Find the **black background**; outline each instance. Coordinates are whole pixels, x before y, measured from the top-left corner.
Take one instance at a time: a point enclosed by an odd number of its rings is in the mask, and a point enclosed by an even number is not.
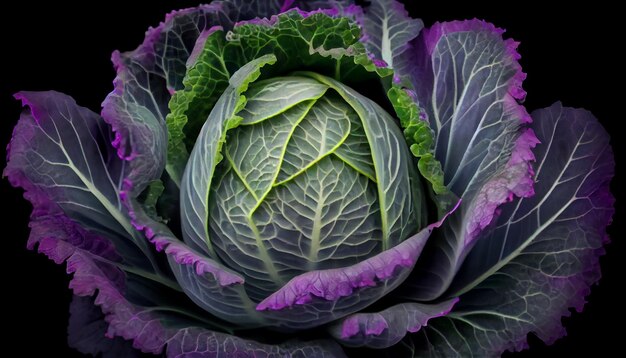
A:
[[[0,8],[0,51],[2,62],[0,69],[0,143],[8,143],[11,130],[19,116],[21,105],[10,96],[20,90],[57,90],[73,96],[79,104],[98,112],[101,102],[112,89],[113,70],[108,58],[114,49],[131,50],[141,43],[147,26],[156,26],[169,10],[197,5],[194,1],[142,1],[128,0],[124,2],[49,2],[41,4],[21,0]],[[559,99],[567,106],[583,107],[592,111],[613,136],[613,146],[618,160],[623,159],[625,138],[617,126],[623,121],[624,58],[616,53],[624,49],[618,28],[626,19],[619,19],[615,8],[568,7],[549,10],[541,7],[530,7],[511,2],[457,7],[442,1],[409,2],[412,15],[423,19],[427,26],[438,20],[481,18],[507,29],[506,36],[521,41],[522,66],[529,76],[524,85],[529,94],[526,103],[529,110],[547,106]],[[15,349],[25,356],[81,356],[66,347],[66,326],[70,294],[64,265],[55,265],[43,256],[26,250],[27,226],[30,207],[21,196],[21,191],[10,188],[6,180],[1,180],[2,230],[0,283],[3,287],[1,313],[3,350]],[[622,265],[626,262],[622,204],[624,199],[623,176],[619,175],[613,180],[613,191],[618,198],[618,211],[609,232],[613,239],[602,259],[603,278],[593,290],[584,312],[562,319],[570,334],[549,347],[531,336],[531,350],[510,357],[528,357],[572,354],[606,356],[620,350],[626,319],[618,290],[624,282]],[[618,172],[624,164],[620,160]]]

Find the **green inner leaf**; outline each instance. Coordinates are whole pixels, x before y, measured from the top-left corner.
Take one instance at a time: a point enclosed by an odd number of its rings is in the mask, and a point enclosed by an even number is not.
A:
[[[268,193],[278,175],[288,142],[300,122],[311,109],[314,102],[310,100],[301,103],[269,120],[259,123],[244,130],[235,131],[229,139],[225,149],[225,154],[232,166],[234,171],[259,204]]]
[[[278,77],[264,81],[260,81],[251,85],[246,94],[248,100],[246,106],[238,115],[243,118],[241,125],[248,125],[258,123],[264,120],[284,112],[301,102],[308,100],[320,98],[326,91],[328,87],[314,80],[303,77]]]
[[[440,162],[434,157],[434,133],[429,126],[428,122],[420,118],[420,110],[416,103],[411,98],[406,90],[394,85],[388,90],[387,94],[400,121],[406,141],[410,148],[411,152],[418,160],[418,169],[423,178],[427,180],[433,193],[431,195],[437,206],[439,218],[446,214],[459,199],[448,189],[444,183],[444,174]]]
[[[284,157],[276,186],[284,183],[303,172],[323,158],[337,150],[348,137],[350,130],[351,118],[356,115],[346,103],[338,96],[329,95],[322,98],[315,103],[306,119],[295,130],[284,153]],[[365,153],[369,155],[369,147]]]
[[[354,110],[360,118],[371,148],[371,153],[375,170],[383,236],[383,250],[393,247],[417,230],[419,225],[414,199],[423,202],[420,192],[416,192],[410,178],[417,177],[414,166],[410,165],[411,161],[410,155],[399,129],[392,118],[377,104],[341,83],[330,78],[309,72],[300,72],[301,75],[310,76],[334,89]],[[421,214],[426,210],[420,210]],[[414,196],[419,193],[419,197]]]
[[[245,97],[240,94],[248,88],[249,83],[259,78],[261,66],[275,63],[276,57],[272,55],[266,55],[248,63],[236,72],[229,80],[229,87],[225,90],[202,129],[201,133],[187,164],[187,169],[181,183],[181,222],[184,240],[193,247],[198,248],[213,258],[216,258],[208,232],[208,226],[209,216],[208,209],[209,191],[217,165],[222,159],[222,147],[226,139],[226,135],[229,130],[238,126],[242,118],[235,115],[245,104]]]
[[[231,73],[227,67],[226,59],[242,59],[236,61],[240,67],[247,62],[239,63],[244,60],[239,53],[240,49],[236,46],[231,46],[226,42],[223,30],[216,30],[208,36],[202,45],[204,49],[193,64],[189,68],[183,81],[184,89],[175,92],[169,103],[170,112],[167,116],[166,121],[168,129],[168,152],[166,169],[173,181],[179,186],[189,154],[188,148],[191,148],[204,122],[222,94],[226,90]],[[189,138],[186,133],[196,133]]]
[[[376,183],[376,178],[374,165],[371,154],[371,149],[367,139],[367,136],[360,119],[351,107],[348,116],[350,123],[350,134],[346,139],[342,145],[335,150],[334,155],[341,159],[347,164]]]

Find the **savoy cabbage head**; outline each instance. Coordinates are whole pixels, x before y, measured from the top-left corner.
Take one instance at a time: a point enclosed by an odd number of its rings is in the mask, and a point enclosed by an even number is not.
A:
[[[442,22],[425,29],[421,20],[410,18],[399,1],[380,0],[361,7],[347,0],[283,1],[222,0],[170,13],[135,51],[112,54],[117,77],[99,115],[57,92],[21,92],[15,95],[26,106],[11,139],[5,175],[33,205],[28,244],[58,263],[67,262],[73,293],[68,343],[83,353],[133,357],[135,350],[174,357],[288,357],[407,356],[496,356],[507,350],[524,349],[529,331],[550,343],[564,334],[560,319],[571,308],[581,309],[590,286],[599,280],[599,260],[613,211],[613,197],[608,189],[615,167],[607,133],[589,112],[556,105],[529,114],[522,104],[525,95],[516,42],[503,39],[503,30],[480,20]]]

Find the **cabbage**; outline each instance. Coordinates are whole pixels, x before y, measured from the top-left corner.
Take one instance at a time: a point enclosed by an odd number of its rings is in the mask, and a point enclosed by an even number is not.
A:
[[[170,356],[243,357],[346,357],[367,353],[382,356],[492,356],[525,347],[529,331],[550,343],[565,333],[560,320],[572,307],[581,310],[590,287],[599,280],[599,263],[615,202],[608,188],[615,167],[608,135],[591,113],[556,104],[529,114],[522,104],[525,95],[516,42],[503,39],[503,30],[479,20],[437,23],[425,29],[421,20],[410,18],[400,2],[383,0],[361,7],[349,1],[255,1],[224,0],[171,13],[135,51],[113,54],[117,77],[99,115],[77,104],[72,98],[57,92],[19,92],[16,97],[25,107],[11,139],[5,175],[33,205],[28,248],[36,248],[58,264],[66,261],[74,297],[70,310],[69,343],[79,351],[96,355],[133,356],[139,351]]]

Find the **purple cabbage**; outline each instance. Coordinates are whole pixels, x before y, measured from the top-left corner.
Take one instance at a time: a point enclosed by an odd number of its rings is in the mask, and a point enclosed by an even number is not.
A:
[[[9,144],[4,175],[33,204],[28,245],[58,264],[66,263],[73,295],[67,342],[83,354],[138,357],[140,352],[175,357],[343,357],[368,353],[384,356],[494,356],[526,348],[530,331],[549,344],[566,334],[560,320],[572,308],[581,311],[592,286],[600,279],[599,257],[603,254],[615,202],[609,188],[615,165],[608,135],[591,113],[557,104],[528,114],[523,104],[526,95],[517,42],[503,38],[504,31],[481,20],[442,22],[426,27],[395,0],[380,0],[363,7],[344,0],[296,1],[257,1],[225,0],[169,13],[135,51],[113,54],[114,90],[104,99],[101,115],[79,105],[70,97],[58,92],[20,92],[14,96],[25,106]]]

